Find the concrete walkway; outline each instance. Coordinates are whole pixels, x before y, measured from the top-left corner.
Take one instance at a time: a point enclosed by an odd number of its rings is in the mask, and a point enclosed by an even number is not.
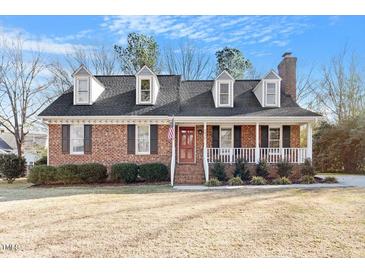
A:
[[[290,188],[303,189],[324,188],[348,187],[352,187],[351,186],[341,183],[337,183],[335,184],[303,184],[281,185],[252,185],[230,186],[226,186],[208,187],[204,185],[178,185],[174,186],[175,191],[176,190],[195,190],[199,191],[206,190],[221,190],[242,189],[285,189]]]
[[[327,176],[332,176],[336,177],[339,182],[340,183],[347,186],[360,187],[365,188],[365,175],[351,175],[333,174],[320,174],[316,176],[323,178]]]
[[[178,185],[174,186],[174,189],[179,190],[195,190],[199,191],[204,190],[221,190],[253,188],[253,189],[257,188],[262,189],[282,189],[291,188],[302,189],[323,188],[346,187],[360,187],[365,188],[365,175],[348,175],[326,174],[319,174],[318,177],[334,176],[338,179],[339,183],[331,184],[303,184],[281,185],[253,185],[231,186],[227,186],[209,187],[202,185]]]

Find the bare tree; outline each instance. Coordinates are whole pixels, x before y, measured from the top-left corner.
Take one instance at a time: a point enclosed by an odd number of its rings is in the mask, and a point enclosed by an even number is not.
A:
[[[338,122],[348,119],[351,119],[357,116],[365,110],[365,88],[363,80],[364,75],[361,74],[358,68],[354,53],[348,60],[346,49],[345,51],[332,59],[329,65],[323,66],[321,78],[319,82],[319,86],[317,88],[317,96],[318,104]]]
[[[98,75],[109,75],[118,74],[120,70],[117,57],[113,49],[108,50],[107,47],[102,45],[102,46],[90,49],[82,48],[76,48],[70,53],[64,56],[62,60],[57,60],[53,62],[50,68],[54,78],[54,83],[53,87],[59,92],[66,92],[73,84],[73,80],[71,76],[74,71],[82,64],[86,66],[93,74]]]
[[[164,61],[165,68],[169,74],[181,74],[184,80],[193,80],[205,78],[205,79],[213,77],[214,72],[214,68],[209,57],[191,43],[185,42],[180,45],[178,50],[176,50],[169,48],[165,50]]]
[[[22,148],[26,134],[31,126],[37,121],[36,116],[37,112],[47,103],[53,98],[53,94],[48,91],[52,83],[52,79],[48,74],[48,70],[40,51],[25,51],[23,47],[23,41],[20,37],[15,40],[2,39],[0,47],[0,125],[4,126],[10,133],[14,135],[17,147],[18,157],[22,156]]]

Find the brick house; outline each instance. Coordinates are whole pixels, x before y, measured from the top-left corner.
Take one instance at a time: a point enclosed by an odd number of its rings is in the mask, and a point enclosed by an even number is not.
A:
[[[231,167],[239,157],[253,164],[264,158],[272,165],[284,158],[294,164],[299,164],[312,157],[312,123],[319,119],[320,115],[300,107],[296,103],[296,58],[289,53],[285,53],[278,67],[278,72],[271,70],[263,79],[251,80],[235,80],[225,70],[215,80],[182,80],[179,75],[155,75],[146,65],[135,75],[93,75],[83,66],[73,73],[74,86],[67,92],[59,97],[39,115],[49,128],[49,165],[76,163],[98,162],[109,166],[115,163],[124,162],[146,163],[151,162],[162,162],[169,166],[171,173],[171,183],[201,183],[209,178],[209,166],[218,159]],[[300,147],[300,126],[306,127],[308,137],[306,147]],[[175,136],[170,141],[168,134],[170,126],[174,128]]]

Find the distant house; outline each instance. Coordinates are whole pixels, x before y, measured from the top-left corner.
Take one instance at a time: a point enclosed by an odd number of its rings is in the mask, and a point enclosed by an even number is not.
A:
[[[199,183],[209,179],[210,165],[216,161],[220,161],[228,165],[234,164],[238,159],[245,159],[250,165],[264,159],[270,164],[275,164],[281,159],[286,159],[295,165],[303,163],[306,158],[312,158],[312,123],[322,117],[318,114],[302,108],[296,102],[296,58],[289,53],[285,53],[276,71],[271,69],[262,79],[248,80],[236,80],[225,70],[213,80],[182,80],[180,75],[157,75],[145,66],[135,75],[92,75],[84,65],[74,72],[74,86],[66,93],[62,95],[43,111],[40,116],[49,127],[49,165],[57,165],[75,163],[98,162],[109,166],[119,162],[133,162],[137,163],[162,162],[170,167],[172,183]],[[300,128],[303,124],[307,129],[307,145],[300,148]]]
[[[0,154],[8,154],[13,152],[13,148],[9,146],[7,142],[5,141],[0,137]]]
[[[23,154],[25,159],[28,166],[32,166],[40,157],[39,153],[36,153],[43,148],[45,150],[47,146],[47,133],[39,130],[31,130],[25,137],[23,145]],[[12,153],[17,154],[16,144],[15,140],[14,135],[9,132],[4,128],[0,127],[0,154],[1,152],[1,139],[9,148],[5,151],[8,153]]]

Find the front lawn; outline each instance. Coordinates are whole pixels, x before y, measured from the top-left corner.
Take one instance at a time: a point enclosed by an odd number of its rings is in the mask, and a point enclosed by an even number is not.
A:
[[[168,186],[130,186],[112,187],[72,187],[12,189],[0,190],[0,244],[17,244],[18,250],[8,251],[0,250],[0,256],[5,257],[365,257],[365,190],[358,188],[312,189],[305,190],[289,189],[282,190],[240,189],[225,191],[186,192],[173,190]]]

